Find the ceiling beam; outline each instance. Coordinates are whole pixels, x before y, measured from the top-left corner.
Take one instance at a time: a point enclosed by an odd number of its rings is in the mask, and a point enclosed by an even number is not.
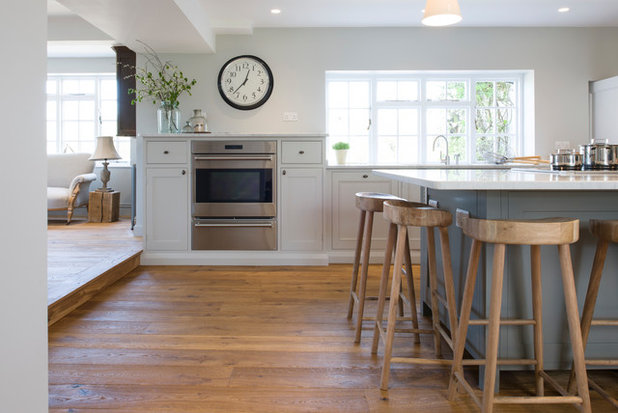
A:
[[[206,14],[194,0],[62,0],[58,0],[59,3],[91,24],[107,34],[117,42],[126,46],[137,52],[143,52],[143,47],[140,42],[147,44],[159,53],[213,53],[215,49],[214,44],[214,35],[209,26]],[[177,3],[182,3],[182,11]]]

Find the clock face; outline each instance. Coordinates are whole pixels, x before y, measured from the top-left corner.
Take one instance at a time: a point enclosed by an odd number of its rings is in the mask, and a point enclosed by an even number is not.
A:
[[[233,58],[224,64],[219,73],[218,80],[218,89],[223,99],[230,105],[235,108],[242,110],[248,110],[256,108],[265,103],[271,95],[273,87],[273,78],[271,70],[264,61],[254,56],[246,55]]]

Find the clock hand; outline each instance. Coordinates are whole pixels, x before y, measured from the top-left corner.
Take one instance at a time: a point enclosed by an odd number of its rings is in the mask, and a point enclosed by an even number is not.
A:
[[[250,71],[249,69],[248,71],[245,79],[242,83],[233,93],[235,93],[243,86],[247,83]]]

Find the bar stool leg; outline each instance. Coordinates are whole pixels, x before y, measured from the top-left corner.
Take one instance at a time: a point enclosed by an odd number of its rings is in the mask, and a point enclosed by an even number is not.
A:
[[[531,265],[531,275],[532,297],[533,317],[535,321],[534,330],[534,350],[536,363],[535,372],[536,392],[537,396],[544,396],[544,380],[540,373],[544,370],[543,359],[543,341],[542,302],[541,258],[540,246],[536,245],[530,245]]]
[[[579,395],[582,399],[582,404],[581,411],[585,413],[591,412],[591,407],[583,346],[579,316],[577,308],[577,302],[573,271],[569,245],[566,244],[558,246],[563,284],[564,293],[570,337],[572,345],[572,349],[576,382]]]
[[[436,259],[435,245],[434,228],[432,227],[426,227],[427,240],[428,262],[428,267],[430,286],[430,302],[432,313],[432,323],[435,354],[437,358],[442,355],[441,348],[441,344],[439,328],[440,319],[439,306],[437,295],[438,295]]]
[[[452,343],[451,344],[451,349],[453,349],[458,326],[457,320],[456,305],[452,267],[449,242],[448,228],[444,227],[439,227],[439,232],[441,247],[445,293],[447,302],[449,321],[449,325]]]
[[[379,288],[377,308],[376,319],[374,326],[372,349],[372,354],[376,354],[378,349],[380,335],[379,331],[381,328],[383,317],[384,307],[386,299],[386,293],[393,249],[397,235],[397,225],[391,223],[389,226],[387,241],[382,271]]]
[[[420,333],[418,332],[419,327],[417,310],[416,305],[416,298],[413,280],[413,276],[410,252],[409,239],[409,233],[406,232],[404,257],[406,272],[406,277],[408,293],[408,299],[409,297],[412,325],[413,329],[418,330],[414,333],[415,343],[420,343]],[[403,311],[402,301],[398,293],[399,300],[398,302],[400,306],[400,315],[402,315]]]
[[[502,297],[503,279],[505,255],[505,244],[494,244],[494,251],[492,267],[492,279],[489,314],[489,319],[487,328],[485,373],[482,406],[482,413],[492,413],[494,404],[496,376],[497,372],[497,362],[499,339]]]
[[[481,250],[482,242],[474,239],[472,243],[468,265],[465,279],[464,292],[461,307],[460,318],[457,333],[454,337],[456,338],[454,344],[453,357],[448,390],[448,400],[454,401],[457,391],[457,380],[456,375],[460,375],[463,379],[463,371],[462,362],[471,310]]]
[[[597,298],[608,248],[609,242],[602,240],[598,240],[592,268],[581,318],[581,326],[583,346],[584,351],[585,351]],[[572,368],[568,386],[568,392],[573,393],[575,389],[575,370]]]
[[[400,291],[401,279],[401,274],[407,230],[407,226],[397,225],[397,237],[396,250],[391,289],[391,299],[389,303],[388,321],[384,351],[382,371],[380,389],[385,391],[388,390],[388,385],[390,370],[390,365],[392,354],[392,347],[394,335],[397,312],[397,304],[395,298]]]
[[[368,211],[366,215],[364,232],[364,236],[361,254],[362,258],[361,269],[361,275],[358,296],[358,304],[356,325],[355,338],[354,343],[360,343],[365,301],[369,259],[374,214],[372,211]]]
[[[354,295],[357,294],[357,286],[358,274],[360,259],[361,249],[363,238],[366,210],[361,210],[360,216],[360,220],[358,228],[356,245],[353,265],[351,285],[350,288],[350,296],[348,306],[347,318],[349,321],[352,317],[354,304]]]

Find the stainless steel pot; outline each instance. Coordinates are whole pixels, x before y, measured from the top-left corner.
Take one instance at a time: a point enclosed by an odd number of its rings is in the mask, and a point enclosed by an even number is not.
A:
[[[571,149],[562,149],[557,152],[559,153],[550,154],[550,162],[552,170],[582,170],[582,154],[578,153]]]
[[[583,169],[588,170],[605,170],[616,169],[618,166],[618,145],[611,145],[607,143],[607,140],[591,140],[590,144],[579,146],[579,151],[583,158]]]

